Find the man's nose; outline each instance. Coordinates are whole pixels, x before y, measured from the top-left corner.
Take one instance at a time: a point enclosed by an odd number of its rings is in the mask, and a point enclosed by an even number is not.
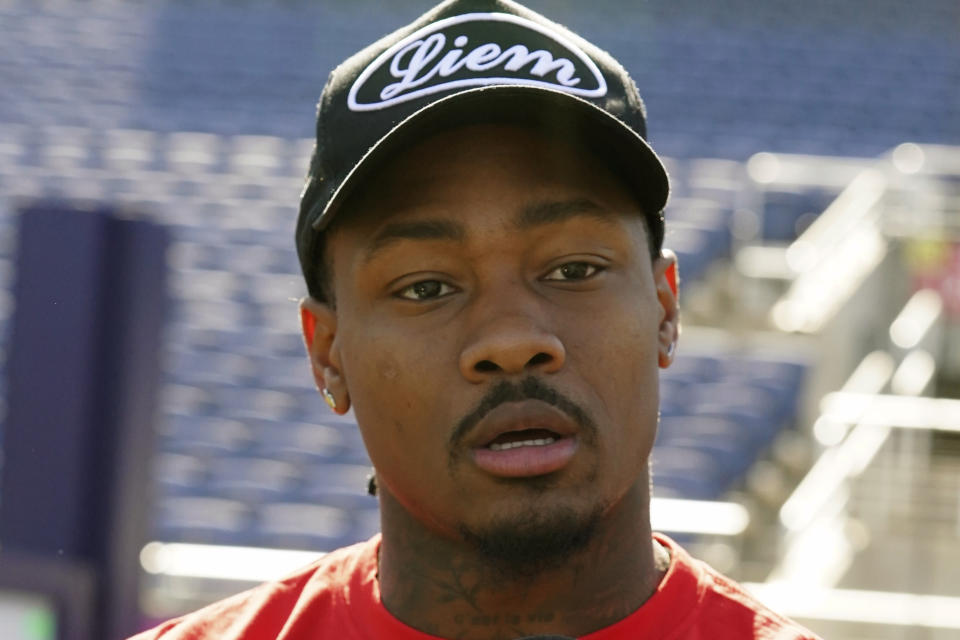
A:
[[[478,319],[474,335],[462,352],[460,358],[460,371],[468,381],[480,383],[497,376],[533,373],[551,373],[562,369],[565,359],[565,349],[557,334],[539,322],[535,313],[516,308],[503,309],[503,304],[499,309],[488,309],[483,318]]]

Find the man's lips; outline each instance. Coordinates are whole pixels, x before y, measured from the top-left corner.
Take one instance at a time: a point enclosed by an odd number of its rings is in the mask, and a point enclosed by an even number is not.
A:
[[[468,441],[475,464],[488,473],[503,477],[531,477],[553,472],[563,468],[571,460],[577,449],[579,425],[564,412],[543,401],[535,400],[502,403],[487,413],[477,425]]]
[[[529,430],[549,431],[560,437],[571,437],[577,434],[579,427],[569,416],[559,409],[543,401],[531,399],[522,401],[502,403],[487,413],[476,426],[467,443],[471,448],[486,447],[499,437],[505,434]]]

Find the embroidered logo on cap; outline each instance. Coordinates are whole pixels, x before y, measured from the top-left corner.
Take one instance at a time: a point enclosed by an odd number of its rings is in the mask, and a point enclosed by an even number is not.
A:
[[[373,111],[442,91],[500,84],[536,86],[565,91],[582,97],[597,98],[607,94],[607,85],[596,64],[573,42],[535,22],[514,15],[497,13],[472,13],[451,17],[425,26],[384,51],[357,78],[348,94],[348,107],[353,111]]]

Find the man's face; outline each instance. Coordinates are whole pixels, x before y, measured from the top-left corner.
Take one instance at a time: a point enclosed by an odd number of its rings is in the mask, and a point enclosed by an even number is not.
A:
[[[647,492],[647,460],[654,439],[658,404],[658,362],[675,333],[675,301],[663,276],[672,259],[651,260],[642,216],[631,195],[601,162],[577,148],[517,127],[486,125],[458,129],[429,139],[397,158],[364,185],[327,244],[336,303],[328,361],[342,379],[376,470],[380,491],[433,533],[457,540],[509,529],[520,531],[595,521],[617,506],[631,489]]]

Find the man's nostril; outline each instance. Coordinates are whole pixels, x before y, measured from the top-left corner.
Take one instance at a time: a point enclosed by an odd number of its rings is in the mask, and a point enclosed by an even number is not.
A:
[[[493,362],[489,360],[481,360],[474,365],[475,370],[479,372],[495,372],[501,369],[499,366]]]
[[[540,352],[533,356],[528,362],[528,366],[535,366],[548,363],[552,360],[552,356],[544,352]]]

